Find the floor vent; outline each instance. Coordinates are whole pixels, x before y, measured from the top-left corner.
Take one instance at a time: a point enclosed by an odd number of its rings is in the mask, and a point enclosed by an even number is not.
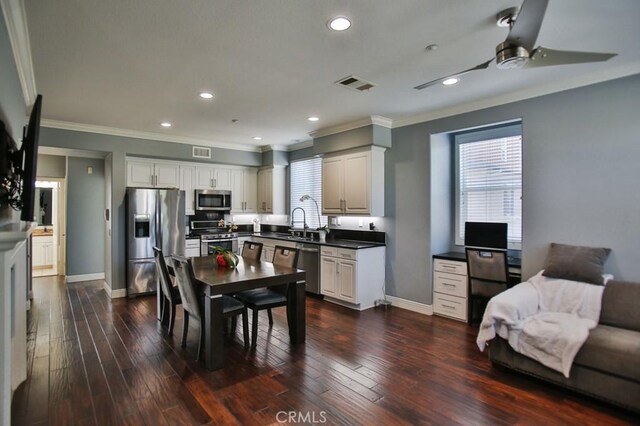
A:
[[[193,146],[192,149],[192,157],[195,158],[199,158],[210,159],[211,157],[211,149],[207,147],[203,147]]]
[[[337,85],[351,89],[360,92],[366,91],[376,86],[372,83],[355,76],[350,76],[345,78],[344,78],[335,82]]]

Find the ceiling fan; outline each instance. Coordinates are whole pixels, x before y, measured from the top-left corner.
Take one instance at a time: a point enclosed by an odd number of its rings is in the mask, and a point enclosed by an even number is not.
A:
[[[497,14],[497,22],[498,26],[511,28],[505,41],[496,46],[496,56],[472,68],[419,85],[413,88],[420,90],[449,80],[453,83],[458,82],[450,80],[473,71],[487,69],[492,61],[496,60],[497,69],[528,68],[605,61],[617,55],[613,53],[582,52],[554,50],[539,46],[534,48],[549,0],[525,0],[520,9],[514,8],[507,9]]]

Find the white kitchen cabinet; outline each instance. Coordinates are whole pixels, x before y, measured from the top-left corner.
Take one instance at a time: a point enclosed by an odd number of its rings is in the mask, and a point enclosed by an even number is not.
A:
[[[137,160],[127,159],[127,186],[136,187],[161,188],[180,188],[180,169],[178,163],[166,162],[160,162],[148,160]]]
[[[279,240],[274,239],[257,237],[254,236],[250,238],[254,242],[262,243],[263,245],[261,256],[262,261],[272,262],[275,250],[275,246],[282,246],[286,247],[295,248],[296,244],[295,242]]]
[[[208,189],[227,190],[231,190],[231,169],[229,168],[205,166],[197,166],[195,173],[195,189]]]
[[[199,257],[201,254],[201,244],[200,239],[189,238],[191,239],[185,239],[185,256],[188,257]]]
[[[321,262],[320,269],[321,293],[330,301],[342,304],[360,310],[367,309],[374,306],[376,300],[383,298],[383,291],[385,276],[385,247],[377,247],[355,250],[326,246],[321,246]]]
[[[195,197],[194,192],[195,166],[188,166],[180,165],[180,189],[185,191],[185,215],[195,215]]]
[[[384,216],[384,148],[372,147],[370,149],[328,156],[323,159],[322,182],[323,199],[322,210],[324,215],[351,215]]]
[[[273,166],[259,170],[257,176],[258,185],[257,186],[258,192],[257,197],[258,205],[257,207],[258,213],[267,214],[286,214],[285,207],[285,195],[286,191],[285,184],[285,166]]]
[[[233,169],[231,172],[232,209],[232,213],[257,213],[257,189],[258,185],[257,178],[257,170],[252,168],[245,169]]]

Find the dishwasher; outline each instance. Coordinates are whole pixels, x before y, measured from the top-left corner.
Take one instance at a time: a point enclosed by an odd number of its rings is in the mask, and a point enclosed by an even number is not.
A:
[[[314,244],[297,243],[296,247],[299,253],[298,258],[297,268],[306,271],[306,291],[320,296],[320,271],[319,267],[320,259],[320,253],[319,246]]]

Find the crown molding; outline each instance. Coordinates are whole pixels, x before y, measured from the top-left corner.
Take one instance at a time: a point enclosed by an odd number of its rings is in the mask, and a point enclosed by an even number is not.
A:
[[[261,152],[276,151],[284,151],[284,152],[288,151],[287,146],[281,145],[276,145],[273,144],[269,145],[265,145],[261,147],[260,148]]]
[[[372,115],[372,116],[352,122],[330,127],[325,128],[309,133],[312,138],[318,138],[351,130],[375,124],[387,128],[393,128],[393,121],[388,118],[376,115]]]
[[[296,151],[308,148],[313,147],[313,141],[314,140],[310,139],[305,141],[290,145],[287,147],[289,152],[294,151]]]
[[[640,73],[640,64],[632,64],[585,75],[565,80],[553,82],[533,88],[525,89],[506,94],[471,102],[460,104],[449,108],[445,108],[396,119],[393,120],[393,128],[397,128],[461,114],[546,95],[573,89],[599,83]]]
[[[189,145],[195,145],[240,151],[255,152],[262,152],[262,147],[217,142],[195,138],[178,136],[116,128],[94,125],[76,123],[47,119],[41,119],[41,126],[51,128],[116,136],[158,141],[184,144]]]
[[[31,105],[35,102],[37,93],[31,53],[30,44],[26,14],[22,0],[0,0],[1,5],[17,70],[26,106]]]

